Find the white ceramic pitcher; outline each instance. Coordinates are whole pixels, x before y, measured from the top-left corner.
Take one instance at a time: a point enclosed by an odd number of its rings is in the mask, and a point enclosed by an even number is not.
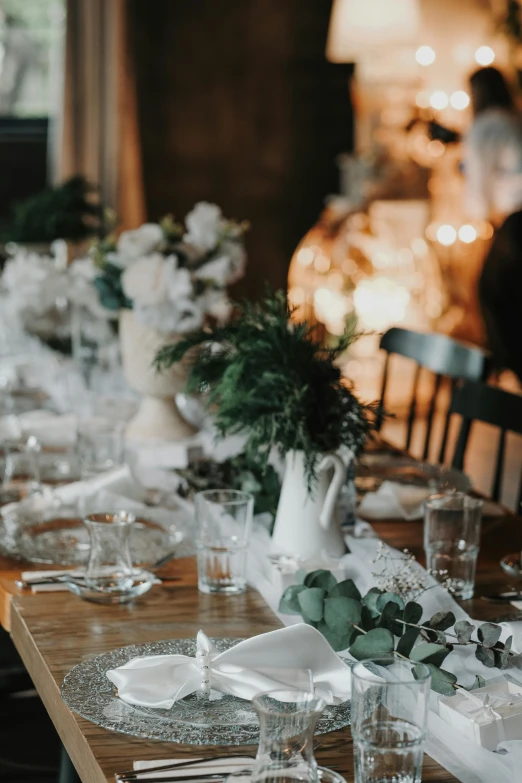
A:
[[[317,471],[318,479],[313,488],[312,495],[308,492],[305,468],[304,451],[292,451],[286,454],[285,472],[275,522],[272,539],[272,552],[296,556],[306,559],[323,555],[339,557],[345,553],[346,549],[336,509],[337,500],[347,476],[347,468],[342,459],[336,454],[330,453],[318,459]],[[333,467],[333,475],[330,479],[329,468]]]

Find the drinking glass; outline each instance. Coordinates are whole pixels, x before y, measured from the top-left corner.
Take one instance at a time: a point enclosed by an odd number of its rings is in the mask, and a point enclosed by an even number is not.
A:
[[[227,783],[256,783],[261,781],[287,783],[301,781],[305,783],[345,783],[344,778],[331,770],[318,767],[313,748],[313,740],[316,724],[326,705],[324,701],[309,692],[291,689],[283,689],[259,694],[251,701],[259,717],[260,731],[259,745],[254,764],[251,770],[238,771],[227,778]]]
[[[424,543],[427,561],[427,568],[437,581],[444,583],[456,597],[465,600],[473,598],[476,566],[480,545],[481,520],[483,501],[469,496],[463,493],[448,493],[431,497],[425,504]]]
[[[119,511],[112,513],[101,513],[88,515],[84,520],[90,539],[90,552],[85,574],[85,582],[88,587],[106,593],[121,593],[132,588],[135,576],[130,551],[130,533],[136,517],[132,514],[124,511]]]
[[[30,436],[25,443],[6,441],[2,444],[3,455],[2,460],[2,479],[0,489],[0,505],[18,501],[33,494],[41,492],[39,456],[41,450],[40,443],[34,436]]]
[[[431,677],[429,669],[425,664],[414,664],[395,655],[391,655],[359,662],[352,668],[352,734],[354,742],[354,757],[355,783],[421,783],[423,748],[426,731],[427,711]]]
[[[82,422],[78,425],[77,442],[77,450],[82,478],[90,478],[99,474],[117,467],[123,463],[124,453],[123,427],[121,422],[114,422],[103,419],[94,418]]]
[[[209,490],[195,494],[195,510],[197,530],[198,589],[204,593],[223,593],[232,594],[244,592],[246,588],[246,562],[248,541],[252,527],[254,498],[250,493],[233,490]]]

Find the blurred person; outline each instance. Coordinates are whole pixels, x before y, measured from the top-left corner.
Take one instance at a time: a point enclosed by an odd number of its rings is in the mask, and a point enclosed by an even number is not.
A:
[[[497,369],[508,368],[515,372],[522,382],[522,257],[522,120],[504,76],[495,68],[490,67],[477,70],[469,79],[474,118],[465,142],[464,172],[466,179],[466,206],[471,217],[478,220],[489,220],[497,228],[479,280],[479,299],[493,361]]]

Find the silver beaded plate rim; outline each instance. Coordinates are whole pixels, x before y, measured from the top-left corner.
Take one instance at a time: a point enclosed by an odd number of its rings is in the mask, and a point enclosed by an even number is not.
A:
[[[113,685],[106,677],[107,670],[121,666],[137,656],[175,654],[196,655],[196,638],[154,642],[124,647],[98,655],[75,666],[64,678],[61,691],[63,701],[76,713],[95,724],[110,730],[138,737],[194,745],[240,745],[257,744],[259,737],[259,727],[255,711],[249,701],[211,691],[210,700],[203,699],[195,693],[174,704],[170,710],[161,710],[130,705],[119,699]],[[337,706],[327,706],[317,725],[316,734],[322,734],[342,728],[350,724],[350,701]],[[243,639],[213,638],[213,642],[219,651],[225,651]]]

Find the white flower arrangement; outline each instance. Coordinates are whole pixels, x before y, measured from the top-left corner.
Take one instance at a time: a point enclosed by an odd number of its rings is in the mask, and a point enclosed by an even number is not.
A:
[[[96,247],[91,257],[98,270],[93,282],[102,305],[112,311],[131,307],[140,321],[157,330],[166,333],[184,333],[201,327],[208,316],[222,323],[227,321],[231,309],[225,289],[244,275],[246,256],[243,239],[247,224],[225,220],[218,205],[200,201],[186,217],[184,226],[167,217],[158,224],[147,223],[135,230],[122,232],[118,239],[105,240]]]

